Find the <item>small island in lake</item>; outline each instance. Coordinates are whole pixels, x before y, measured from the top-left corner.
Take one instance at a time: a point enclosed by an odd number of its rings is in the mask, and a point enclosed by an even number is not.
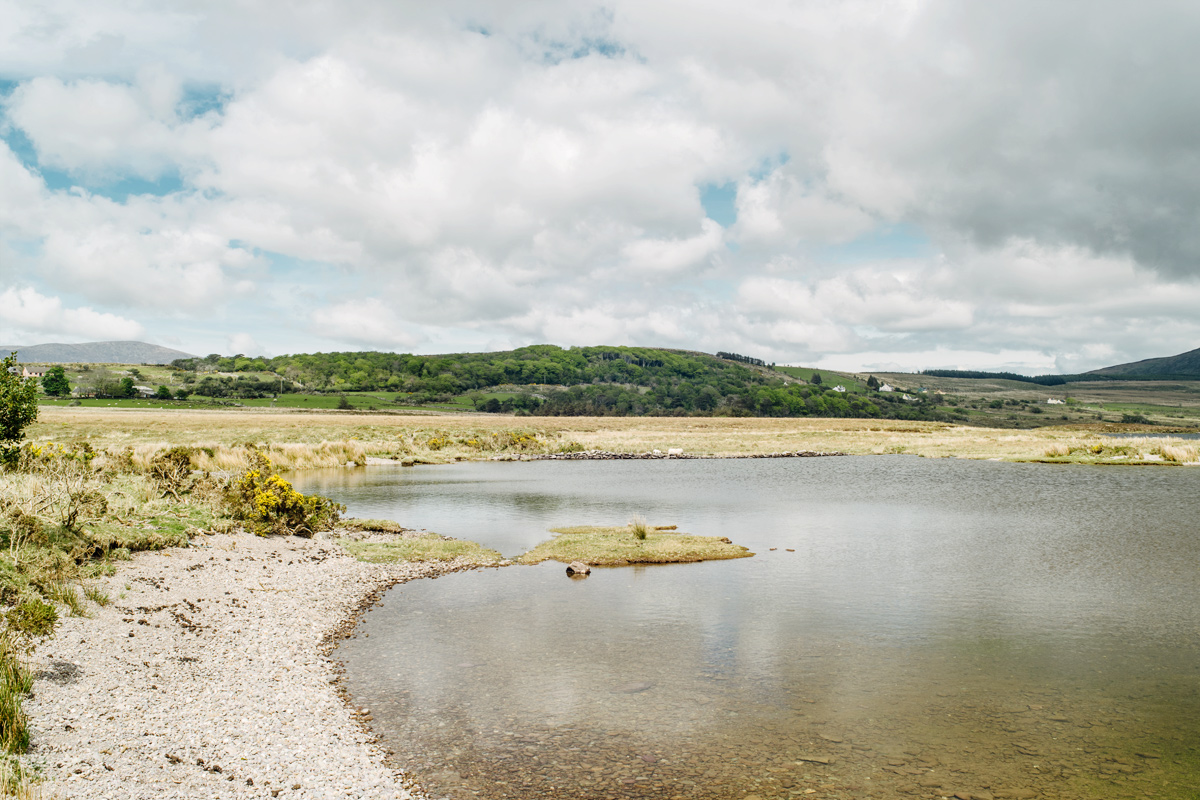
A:
[[[635,523],[625,526],[576,526],[551,529],[557,536],[540,544],[517,559],[517,563],[536,564],[548,560],[555,560],[565,563],[579,562],[591,566],[619,566],[635,564],[685,563],[747,557],[755,555],[748,548],[734,544],[724,537],[698,536],[675,531],[673,526],[657,528]]]

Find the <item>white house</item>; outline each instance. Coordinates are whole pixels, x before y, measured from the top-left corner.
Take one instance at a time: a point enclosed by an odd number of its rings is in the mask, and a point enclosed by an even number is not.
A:
[[[891,392],[895,391],[895,387],[892,386],[886,383],[879,386],[878,391],[883,392]]]
[[[1050,398],[1045,402],[1051,405],[1060,405],[1065,404],[1066,401],[1055,398]]]
[[[832,390],[836,392],[843,393],[847,391],[843,385],[834,386]]]

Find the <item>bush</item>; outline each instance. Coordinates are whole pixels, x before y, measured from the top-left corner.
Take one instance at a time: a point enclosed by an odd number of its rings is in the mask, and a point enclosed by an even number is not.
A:
[[[294,490],[290,483],[272,471],[271,461],[255,448],[251,453],[251,466],[231,483],[225,493],[231,516],[245,523],[248,529],[260,535],[273,534],[311,536],[318,531],[332,529],[345,507],[318,495],[306,496]]]
[[[180,494],[189,490],[192,484],[191,477],[192,472],[191,459],[193,448],[182,446],[176,446],[157,454],[151,462],[149,472],[151,478],[164,497],[169,495],[179,500]]]

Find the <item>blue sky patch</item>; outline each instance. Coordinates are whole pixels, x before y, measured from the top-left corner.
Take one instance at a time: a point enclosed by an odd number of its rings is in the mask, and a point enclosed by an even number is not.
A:
[[[827,246],[819,249],[820,260],[842,264],[881,260],[929,258],[939,251],[927,235],[916,226],[906,223],[899,223],[880,227],[847,243]]]
[[[736,201],[737,187],[735,183],[729,182],[721,185],[713,184],[705,184],[700,187],[700,200],[705,212],[706,216],[726,228],[730,227],[735,223],[737,218]]]

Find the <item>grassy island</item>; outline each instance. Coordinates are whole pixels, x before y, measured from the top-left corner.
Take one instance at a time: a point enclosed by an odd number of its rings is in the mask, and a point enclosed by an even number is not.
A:
[[[565,563],[580,562],[593,566],[617,566],[631,564],[680,563],[739,558],[755,555],[746,548],[733,544],[727,538],[692,535],[671,530],[645,528],[643,539],[635,533],[636,525],[611,527],[599,526],[577,526],[552,529],[556,536],[515,559],[521,564],[535,564],[548,560],[555,560]]]

